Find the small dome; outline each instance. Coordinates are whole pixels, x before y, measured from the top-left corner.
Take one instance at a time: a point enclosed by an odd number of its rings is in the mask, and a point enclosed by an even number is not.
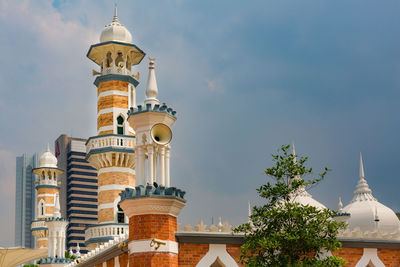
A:
[[[348,225],[345,231],[344,235],[357,235],[357,237],[366,238],[386,238],[384,239],[396,238],[399,236],[400,222],[393,210],[382,204],[375,199],[372,194],[372,191],[369,187],[367,182],[364,178],[364,169],[361,154],[360,157],[360,178],[354,192],[354,196],[351,202],[343,208],[342,212],[350,214],[350,217],[345,221]]]
[[[132,42],[132,36],[130,32],[128,31],[126,27],[121,24],[120,23],[117,14],[117,10],[115,7],[115,14],[112,23],[108,25],[106,25],[101,34],[100,38],[100,42],[117,41],[119,42],[130,43]]]
[[[57,168],[57,159],[50,151],[49,146],[48,144],[46,152],[42,154],[39,160],[39,164],[40,168],[45,167],[53,168]]]
[[[312,195],[307,192],[304,188],[300,188],[299,191],[299,193],[295,193],[295,197],[294,201],[300,204],[305,205],[309,205],[317,208],[322,210],[327,208],[325,206],[319,202],[317,200],[313,199]]]

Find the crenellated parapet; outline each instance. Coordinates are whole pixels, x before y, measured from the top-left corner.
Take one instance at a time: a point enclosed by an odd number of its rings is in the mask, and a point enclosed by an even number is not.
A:
[[[137,108],[131,107],[129,111],[128,112],[128,116],[139,114],[147,112],[152,112],[168,114],[176,119],[176,111],[166,105],[166,103],[164,103],[160,106],[159,104],[156,104],[153,106],[149,103],[144,106],[140,105],[137,106]]]

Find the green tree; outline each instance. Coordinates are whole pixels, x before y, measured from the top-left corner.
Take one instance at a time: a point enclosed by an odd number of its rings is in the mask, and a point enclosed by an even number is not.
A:
[[[75,260],[76,258],[76,256],[71,253],[70,252],[66,250],[65,253],[65,257],[66,259]]]
[[[283,145],[278,151],[278,155],[272,155],[275,166],[267,169],[264,174],[273,179],[256,190],[265,201],[265,205],[253,207],[249,222],[236,227],[233,231],[244,233],[245,242],[241,248],[240,262],[248,266],[345,266],[345,260],[332,256],[324,258],[317,256],[327,250],[336,251],[342,246],[336,237],[339,230],[345,227],[344,223],[333,220],[335,212],[328,209],[321,209],[308,205],[303,205],[296,202],[296,198],[307,189],[319,183],[326,175],[329,169],[327,168],[315,178],[311,178],[307,181],[303,180],[306,176],[313,176],[313,170],[305,166],[308,157],[301,157],[297,159],[295,154],[290,152],[290,145]]]

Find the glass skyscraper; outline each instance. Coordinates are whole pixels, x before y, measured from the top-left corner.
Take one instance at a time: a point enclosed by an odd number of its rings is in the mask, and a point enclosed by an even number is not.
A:
[[[39,158],[37,153],[31,155],[23,154],[22,156],[16,157],[16,186],[15,209],[15,246],[19,246],[29,248],[35,248],[35,239],[31,232],[31,222],[35,219],[36,211],[36,203],[35,176],[32,172],[32,169],[38,167]]]

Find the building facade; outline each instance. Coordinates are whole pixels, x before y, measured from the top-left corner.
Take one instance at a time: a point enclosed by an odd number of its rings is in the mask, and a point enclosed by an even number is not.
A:
[[[23,154],[22,156],[16,157],[16,177],[15,212],[15,241],[14,245],[29,248],[35,248],[35,241],[30,229],[31,222],[35,219],[36,209],[35,175],[32,172],[33,169],[38,167],[38,154],[31,155]]]
[[[60,194],[61,217],[69,219],[69,224],[67,230],[67,248],[76,251],[78,243],[82,254],[87,252],[85,244],[85,230],[86,228],[97,224],[97,170],[90,166],[86,159],[86,139],[70,137],[64,134],[55,140],[55,154],[58,160],[58,167],[64,171],[60,176],[61,185]]]

